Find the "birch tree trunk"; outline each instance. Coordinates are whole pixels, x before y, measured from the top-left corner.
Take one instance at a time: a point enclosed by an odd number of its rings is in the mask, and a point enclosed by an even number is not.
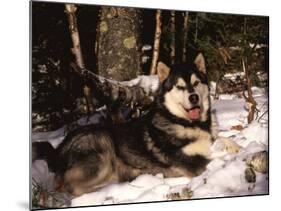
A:
[[[150,70],[150,74],[156,74],[157,68],[157,64],[159,56],[160,43],[161,35],[161,10],[157,10],[156,15],[156,25],[154,41],[153,53],[152,57],[152,61]]]
[[[77,7],[73,4],[65,4],[65,7],[68,19],[69,24],[69,28],[73,45],[72,52],[74,54],[76,63],[81,69],[85,68],[84,60],[83,59],[81,47],[80,42],[79,33],[77,23],[77,19],[75,13],[77,9]],[[90,87],[86,85],[84,85],[83,90],[86,102],[86,106],[87,112],[90,116],[94,111],[94,107],[92,101],[92,95]]]

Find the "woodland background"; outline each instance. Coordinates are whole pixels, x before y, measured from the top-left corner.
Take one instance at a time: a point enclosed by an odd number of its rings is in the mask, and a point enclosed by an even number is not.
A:
[[[161,35],[158,61],[162,61],[168,65],[179,62],[192,61],[199,51],[203,53],[207,61],[209,80],[217,82],[217,93],[228,93],[246,90],[250,86],[268,87],[269,17],[177,11],[162,10],[160,15],[161,23]],[[89,115],[93,111],[89,111],[84,95],[85,82],[70,66],[71,62],[75,62],[69,21],[64,4],[56,3],[32,2],[32,130],[37,132],[54,130],[64,125],[68,125],[82,116]],[[130,80],[142,74],[150,74],[153,66],[153,47],[155,43],[156,19],[159,10],[110,7],[87,5],[76,5],[77,9],[75,13],[84,63],[86,68],[100,75],[117,80]],[[234,80],[225,77],[226,73],[237,74]],[[103,105],[95,99],[93,102],[95,109]]]

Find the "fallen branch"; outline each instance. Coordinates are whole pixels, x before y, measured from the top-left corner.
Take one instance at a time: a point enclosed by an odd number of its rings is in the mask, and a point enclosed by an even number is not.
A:
[[[95,96],[100,102],[106,104],[104,105],[110,106],[117,103],[120,106],[141,107],[145,107],[151,105],[154,100],[155,95],[156,95],[159,84],[155,88],[150,87],[146,87],[141,84],[141,80],[147,77],[156,77],[158,76],[140,76],[137,78],[130,81],[125,81],[121,82],[105,78],[99,75],[95,74],[89,70],[84,68],[82,69],[72,62],[71,65],[72,69],[76,72],[82,77],[90,84],[94,87],[95,92]],[[160,83],[158,78],[157,79],[158,83]]]

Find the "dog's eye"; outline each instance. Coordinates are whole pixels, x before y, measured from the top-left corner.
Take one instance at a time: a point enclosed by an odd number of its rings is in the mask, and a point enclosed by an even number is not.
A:
[[[177,85],[176,88],[180,90],[185,90],[187,88],[184,86]]]
[[[199,85],[200,81],[198,81],[198,80],[194,82],[193,86],[195,87]]]

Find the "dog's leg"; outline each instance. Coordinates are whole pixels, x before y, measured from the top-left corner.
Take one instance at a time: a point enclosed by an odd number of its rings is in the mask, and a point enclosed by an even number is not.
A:
[[[88,169],[85,169],[85,167],[74,167],[66,171],[64,175],[65,188],[74,196],[79,196],[85,193],[93,192],[102,187],[113,182],[117,182],[118,180],[118,176],[114,166],[112,166],[112,162],[109,163],[101,161],[98,168],[97,167],[97,171],[93,172],[92,172],[90,168],[98,164],[93,163],[91,166],[88,162]]]
[[[213,140],[216,140],[218,137],[218,124],[216,115],[216,111],[214,109],[211,113],[211,133]]]
[[[224,150],[228,152],[229,153],[238,153],[242,147],[235,142],[229,138],[223,137],[218,138],[221,140],[224,146]]]
[[[216,111],[212,111],[211,116],[211,131],[213,140],[219,139],[221,142],[223,146],[223,150],[227,151],[229,153],[238,153],[242,147],[239,145],[235,142],[229,138],[225,137],[219,137],[218,134],[218,125],[216,115]]]
[[[60,157],[64,158],[63,163],[65,163],[64,168],[61,168],[60,174],[63,181],[63,188],[72,195],[77,196],[90,192],[94,191],[99,188],[107,184],[118,181],[118,177],[116,165],[116,156],[113,143],[111,137],[107,132],[100,130],[93,132],[89,130],[85,130],[71,137],[67,141],[64,146],[61,146],[60,153]]]

